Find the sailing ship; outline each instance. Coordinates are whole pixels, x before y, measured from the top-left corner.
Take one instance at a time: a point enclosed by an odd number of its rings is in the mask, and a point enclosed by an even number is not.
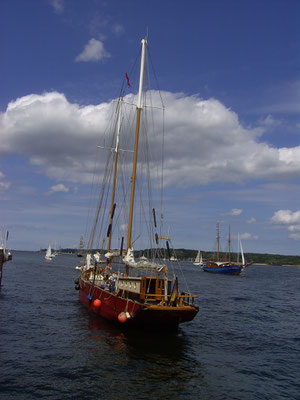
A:
[[[3,264],[6,262],[11,260],[12,259],[12,255],[10,251],[6,248],[6,244],[8,239],[9,232],[7,231],[6,230],[5,238],[3,241],[0,232],[0,283],[1,285],[3,270]]]
[[[48,248],[45,255],[45,259],[49,261],[53,259],[56,256],[52,253],[52,249],[50,244],[49,243]]]
[[[219,224],[217,224],[217,260],[207,260],[203,267],[203,271],[206,272],[226,274],[235,275],[239,275],[243,270],[249,263],[246,264],[241,241],[238,237],[238,242],[240,249],[240,253],[239,252],[237,262],[233,262],[231,259],[231,245],[230,230],[229,226],[228,249],[228,260],[220,260],[220,243]],[[241,262],[239,262],[239,257],[239,253],[241,255]]]
[[[202,254],[200,250],[201,249],[199,249],[196,256],[194,261],[193,264],[197,266],[202,266],[204,265],[203,260]]]
[[[79,278],[75,280],[75,287],[79,292],[80,302],[95,314],[113,322],[130,326],[135,325],[151,327],[174,328],[180,323],[193,320],[200,308],[194,303],[197,296],[191,294],[188,289],[180,292],[175,267],[164,261],[166,250],[171,258],[171,238],[164,235],[163,214],[161,210],[162,200],[152,193],[159,187],[162,195],[162,177],[157,178],[155,184],[151,184],[150,179],[155,166],[149,158],[159,152],[157,147],[152,151],[153,137],[157,131],[156,126],[151,125],[155,119],[146,117],[150,110],[154,115],[164,109],[152,105],[151,101],[161,99],[159,92],[150,90],[146,85],[148,52],[147,39],[143,39],[141,43],[140,73],[137,97],[130,94],[124,98],[126,85],[124,80],[120,98],[116,103],[116,122],[112,125],[113,137],[110,142],[103,181],[95,217],[86,249],[86,256],[82,265],[76,267],[80,272]],[[135,123],[125,125],[129,119],[124,104],[135,113]],[[168,277],[172,266],[174,270],[173,278]],[[147,258],[142,257],[143,249],[147,249]],[[152,128],[150,137],[147,128],[150,124]],[[126,72],[127,87],[131,86]],[[156,204],[161,212],[157,213]],[[162,137],[163,129],[158,137]],[[94,254],[95,247],[99,251]]]
[[[83,257],[84,240],[83,236],[81,236],[79,244],[79,250],[77,254],[77,257]]]

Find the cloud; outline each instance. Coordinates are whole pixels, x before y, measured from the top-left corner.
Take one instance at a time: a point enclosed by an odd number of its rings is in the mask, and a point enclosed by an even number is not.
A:
[[[293,233],[289,235],[289,239],[290,238],[294,240],[299,241],[300,239],[300,233]]]
[[[63,192],[67,193],[69,190],[65,185],[61,184],[57,184],[57,185],[52,186],[48,192],[47,193],[48,195],[58,192]]]
[[[290,210],[280,210],[276,211],[271,219],[272,222],[277,224],[290,225],[295,224],[295,223],[300,225],[300,211],[293,212]]]
[[[227,213],[221,214],[224,216],[237,216],[241,214],[242,214],[243,210],[235,208],[233,209]]]
[[[239,235],[239,238],[242,240],[258,240],[258,236],[257,235],[253,235],[249,233],[243,233]]]
[[[112,27],[112,32],[117,35],[119,35],[123,33],[124,33],[124,29],[123,25],[119,24],[114,24]]]
[[[274,127],[278,127],[281,123],[281,121],[279,120],[274,119],[274,117],[270,114],[268,114],[264,119],[260,121],[260,123],[268,128]]]
[[[300,80],[289,80],[287,81],[282,81],[277,84],[270,86],[265,92],[265,94],[257,101],[262,105],[256,110],[260,113],[273,114],[271,115],[284,113],[287,114],[299,114],[300,96],[299,97],[300,89]]]
[[[57,14],[62,14],[64,10],[64,0],[49,0],[50,5],[52,6]]]
[[[75,61],[78,62],[101,61],[105,59],[110,57],[110,54],[105,50],[103,42],[99,40],[93,38],[89,40],[89,41],[84,47],[83,51],[76,57]]]
[[[261,128],[248,129],[241,125],[236,114],[215,99],[204,100],[196,96],[167,92],[161,92],[165,105],[165,136],[164,185],[192,187],[216,182],[242,184],[250,180],[271,181],[275,178],[277,182],[300,176],[300,146],[288,148],[275,148],[259,141]],[[28,158],[39,171],[58,181],[81,183],[92,182],[95,163],[94,159],[96,146],[105,140],[107,131],[114,117],[115,102],[111,101],[97,105],[82,106],[69,102],[62,93],[51,92],[42,94],[31,94],[10,102],[5,113],[0,113],[1,148],[0,154],[19,154]],[[153,136],[149,137],[149,143],[153,154],[159,154],[160,147],[156,145],[155,138],[162,135],[160,131],[154,129]],[[124,98],[126,103],[136,103],[136,96],[131,94]],[[158,103],[159,93],[151,92],[153,104]],[[239,215],[242,211],[234,208],[229,215]],[[104,169],[104,158],[99,165],[99,171]],[[128,150],[129,142],[124,144],[124,148]],[[162,111],[154,109],[157,113]]]
[[[271,219],[271,222],[275,224],[281,225],[287,229],[287,230],[292,233],[289,234],[289,238],[296,240],[300,240],[300,211],[296,211],[294,212],[290,210],[280,210],[276,211]]]
[[[247,223],[251,224],[256,222],[256,219],[253,217],[249,219],[248,218]]]
[[[5,176],[0,170],[0,193],[2,193],[6,191],[7,191],[10,186],[10,182],[8,182],[4,180]]]

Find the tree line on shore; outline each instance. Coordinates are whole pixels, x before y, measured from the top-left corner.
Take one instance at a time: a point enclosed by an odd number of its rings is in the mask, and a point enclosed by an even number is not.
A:
[[[245,258],[247,262],[253,262],[253,264],[258,264],[279,265],[277,266],[284,265],[300,265],[300,256],[286,255],[273,254],[263,253],[245,253]],[[178,259],[183,259],[187,260],[188,259],[193,260],[196,256],[197,251],[195,250],[179,249],[175,251]],[[202,254],[203,259],[207,259],[207,260],[216,258],[216,252],[209,252],[203,251]],[[228,253],[222,252],[220,254],[220,260],[228,258]],[[233,261],[237,260],[237,253],[231,253],[231,260]]]
[[[286,255],[273,254],[263,253],[245,253],[245,258],[247,262],[253,262],[253,264],[258,264],[279,265],[300,265],[300,256]],[[196,258],[197,250],[189,249],[175,249],[172,251],[172,255],[179,260],[192,261]],[[84,253],[85,250],[74,249],[68,248],[63,249],[59,249],[61,253],[67,253],[76,254],[80,252]],[[202,254],[203,259],[207,260],[216,258],[215,252],[203,251]],[[135,256],[147,255],[151,253],[149,249],[144,249],[146,250],[135,251]],[[228,258],[228,253],[222,252],[220,254],[220,260]],[[237,260],[237,253],[231,253],[231,260],[233,261]],[[97,252],[96,248],[92,253]],[[46,251],[46,249],[41,249],[41,251]]]

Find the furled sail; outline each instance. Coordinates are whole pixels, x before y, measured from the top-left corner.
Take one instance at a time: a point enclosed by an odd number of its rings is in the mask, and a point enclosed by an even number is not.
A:
[[[155,270],[159,272],[162,272],[166,266],[164,264],[160,264],[147,260],[140,259],[139,262],[135,261],[134,255],[133,248],[129,248],[127,253],[123,259],[125,265],[131,268],[140,269],[148,269]]]

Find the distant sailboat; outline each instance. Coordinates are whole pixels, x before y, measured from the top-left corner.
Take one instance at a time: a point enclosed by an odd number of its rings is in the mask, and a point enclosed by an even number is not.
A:
[[[6,244],[8,237],[9,232],[7,230],[6,232],[4,241],[2,241],[1,234],[0,232],[0,283],[1,285],[2,276],[2,272],[3,264],[8,261],[12,259],[12,255],[10,251],[6,249]]]
[[[52,260],[53,257],[54,259],[54,255],[52,253],[51,245],[49,244],[45,257],[46,260]]]
[[[231,262],[230,242],[231,244],[230,235],[230,228],[229,231],[229,238],[228,243],[229,247],[228,258],[227,260],[220,260],[220,245],[219,224],[217,224],[217,242],[218,246],[217,255],[217,260],[210,260],[205,263],[203,267],[203,272],[219,273],[224,274],[239,275],[243,270],[246,266],[252,263],[246,263],[245,260],[241,242],[239,237],[238,240],[240,249],[241,259],[240,263],[238,258],[237,263]],[[237,257],[239,258],[239,252]]]
[[[197,253],[196,257],[193,264],[197,266],[203,266],[203,261],[202,254],[200,250],[200,248]]]
[[[77,257],[83,257],[84,241],[83,237],[81,235],[79,246],[79,252],[77,253]]]

